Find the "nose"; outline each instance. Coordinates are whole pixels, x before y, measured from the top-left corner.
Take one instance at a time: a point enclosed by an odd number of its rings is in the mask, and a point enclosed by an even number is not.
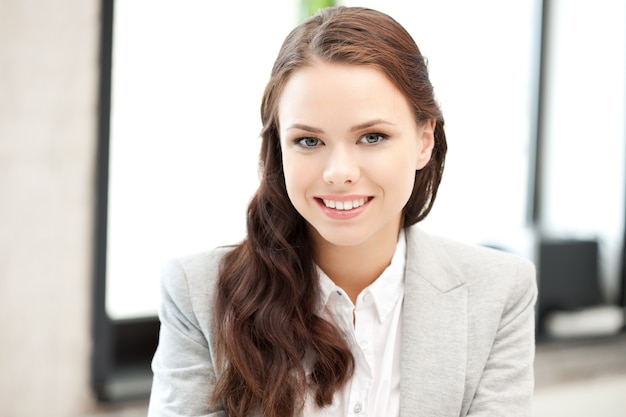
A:
[[[342,146],[330,149],[323,174],[323,178],[326,183],[335,185],[352,184],[357,182],[360,177],[360,169],[357,156],[356,157],[355,152]]]

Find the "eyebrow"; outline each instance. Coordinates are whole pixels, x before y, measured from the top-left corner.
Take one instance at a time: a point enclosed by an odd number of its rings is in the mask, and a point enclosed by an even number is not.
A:
[[[322,129],[317,128],[306,125],[305,124],[295,123],[287,128],[287,130],[296,129],[298,129],[306,131],[313,133],[324,133]]]
[[[393,126],[394,124],[390,122],[383,119],[375,119],[359,124],[358,124],[354,126],[350,129],[351,132],[360,131],[358,130],[366,129],[373,126],[383,124],[387,125],[391,125]]]
[[[368,128],[377,125],[384,124],[393,126],[394,124],[390,122],[383,119],[374,119],[356,125],[351,128],[349,132],[353,132]],[[310,132],[320,134],[325,132],[322,129],[314,127],[299,123],[295,123],[287,128],[287,130],[298,129]]]

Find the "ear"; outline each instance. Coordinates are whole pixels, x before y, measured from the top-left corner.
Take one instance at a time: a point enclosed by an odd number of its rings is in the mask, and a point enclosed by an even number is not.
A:
[[[436,119],[429,119],[421,126],[418,132],[420,136],[418,139],[418,155],[416,167],[416,170],[420,170],[425,167],[430,160],[434,146],[434,131],[436,123]]]

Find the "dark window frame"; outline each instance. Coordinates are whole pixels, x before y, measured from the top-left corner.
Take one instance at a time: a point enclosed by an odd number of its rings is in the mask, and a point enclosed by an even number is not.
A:
[[[146,397],[149,393],[151,378],[150,362],[158,341],[159,322],[157,316],[118,320],[111,319],[106,310],[106,275],[109,169],[110,120],[112,76],[112,59],[114,32],[114,0],[101,0],[101,13],[99,103],[98,141],[97,146],[97,194],[95,234],[95,250],[92,322],[93,343],[91,384],[98,400],[106,402]]]

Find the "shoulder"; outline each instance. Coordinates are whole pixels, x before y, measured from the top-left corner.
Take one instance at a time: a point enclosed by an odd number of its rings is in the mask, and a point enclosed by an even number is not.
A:
[[[208,313],[210,309],[206,306],[212,304],[216,285],[219,275],[221,260],[234,247],[220,247],[215,249],[171,259],[162,267],[161,284],[161,292],[164,304],[173,303],[190,312],[200,313],[204,311]]]
[[[456,266],[470,275],[475,271],[481,274],[491,275],[502,271],[516,270],[520,268],[525,270],[534,268],[531,260],[524,258],[517,254],[503,250],[480,245],[461,242],[439,236],[429,235],[432,244],[445,253],[450,261],[453,261]]]
[[[225,254],[234,248],[232,247],[219,247],[214,249],[172,259],[167,262],[163,268],[163,280],[171,283],[175,285],[180,285],[182,280],[195,284],[202,285],[203,283],[207,284],[211,281],[217,278],[221,261]]]
[[[409,249],[407,263],[414,265],[414,269],[424,278],[442,289],[466,285],[485,298],[493,297],[516,298],[531,295],[536,291],[535,267],[532,261],[519,255],[501,250],[478,245],[461,242],[428,233],[415,226],[407,229],[407,242]]]

